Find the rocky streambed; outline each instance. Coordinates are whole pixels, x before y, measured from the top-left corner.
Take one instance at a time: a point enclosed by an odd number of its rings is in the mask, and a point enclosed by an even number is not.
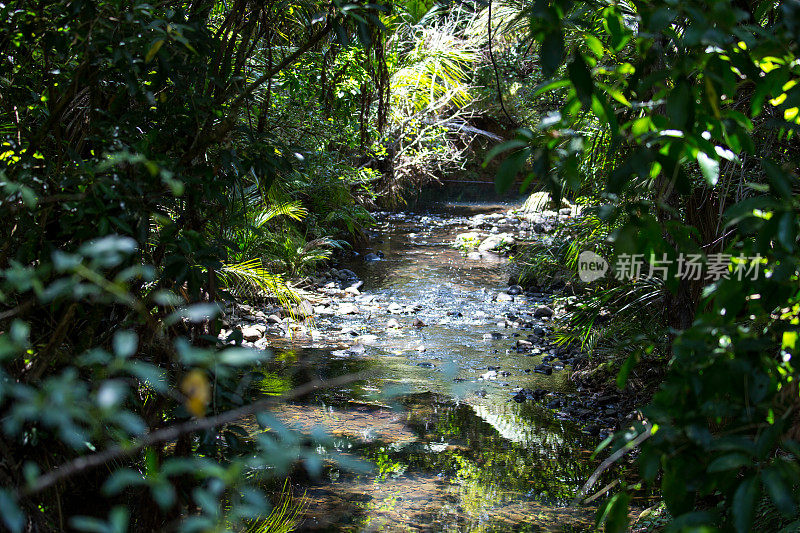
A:
[[[269,306],[228,309],[222,339],[231,342],[241,333],[243,344],[277,351],[266,380],[286,389],[314,378],[325,379],[356,371],[368,373],[370,377],[346,387],[322,391],[300,403],[285,406],[276,415],[304,431],[320,425],[342,438],[339,451],[370,460],[378,470],[362,475],[332,465],[321,478],[302,484],[306,495],[301,529],[335,531],[454,531],[479,529],[487,531],[577,531],[591,528],[592,509],[566,506],[597,464],[587,459],[600,439],[618,426],[625,414],[616,395],[583,391],[570,380],[570,368],[584,357],[579,351],[550,345],[546,338],[560,310],[551,294],[529,291],[510,283],[505,253],[520,242],[546,238],[558,223],[572,215],[572,210],[521,212],[506,206],[441,206],[439,210],[425,213],[378,213],[368,249],[353,254],[336,267],[304,281],[302,299],[289,314]],[[385,391],[392,391],[393,402],[386,399]]]

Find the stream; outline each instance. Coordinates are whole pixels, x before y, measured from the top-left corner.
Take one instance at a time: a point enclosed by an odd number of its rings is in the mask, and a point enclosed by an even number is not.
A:
[[[380,214],[370,242],[372,256],[358,256],[339,266],[356,274],[364,284],[348,293],[332,288],[332,302],[315,307],[312,326],[324,335],[285,341],[277,363],[280,374],[295,386],[312,379],[325,379],[366,370],[371,377],[344,387],[321,391],[297,403],[285,405],[274,414],[287,424],[306,431],[320,425],[337,437],[336,452],[370,461],[375,468],[367,474],[332,465],[322,470],[321,478],[305,480],[294,490],[304,496],[299,531],[591,531],[595,509],[591,507],[570,508],[569,503],[598,463],[589,456],[600,440],[543,403],[512,399],[519,389],[558,391],[568,398],[573,389],[568,373],[553,356],[554,349],[537,340],[548,328],[549,316],[533,316],[535,307],[550,304],[550,295],[537,293],[517,294],[497,302],[498,294],[509,290],[508,260],[489,254],[477,261],[452,246],[456,235],[469,230],[470,216],[489,214],[503,232],[506,219],[492,214],[506,212],[508,205],[442,205],[423,214]],[[550,361],[551,375],[536,370],[543,361]],[[520,340],[533,342],[523,353],[516,349]]]

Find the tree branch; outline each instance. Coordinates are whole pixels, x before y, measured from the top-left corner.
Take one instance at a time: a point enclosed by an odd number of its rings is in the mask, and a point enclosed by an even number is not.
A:
[[[185,434],[210,429],[239,420],[262,411],[282,401],[301,397],[317,389],[335,387],[363,379],[370,375],[367,371],[342,376],[328,380],[314,380],[304,384],[280,396],[263,399],[242,407],[228,411],[212,417],[192,420],[147,433],[130,444],[113,446],[104,451],[74,459],[39,477],[30,485],[16,491],[20,496],[27,497],[38,493],[61,481],[90,469],[101,466],[111,461],[129,457],[143,449],[158,443],[172,441]]]

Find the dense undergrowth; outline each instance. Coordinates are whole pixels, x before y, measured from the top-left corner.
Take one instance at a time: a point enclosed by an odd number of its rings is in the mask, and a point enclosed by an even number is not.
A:
[[[222,305],[232,300],[273,299],[290,309],[297,297],[290,281],[311,271],[359,239],[371,220],[367,206],[398,203],[408,185],[432,179],[461,163],[454,154],[467,147],[457,129],[471,100],[465,68],[472,59],[474,41],[449,37],[451,28],[468,23],[463,15],[445,13],[420,22],[423,13],[390,4],[173,1],[155,3],[79,0],[60,2],[0,2],[0,236],[0,514],[3,526],[13,531],[282,530],[295,523],[284,504],[272,516],[265,491],[299,460],[314,474],[325,459],[316,450],[330,438],[322,434],[309,441],[285,430],[264,410],[281,398],[261,394],[258,367],[271,353],[217,348]],[[261,431],[244,430],[239,421],[256,413]]]
[[[373,205],[399,206],[408,193],[454,173],[479,177],[478,162],[487,154],[501,191],[520,180],[581,204],[581,216],[517,258],[537,285],[565,288],[566,313],[558,321],[553,341],[587,349],[605,380],[648,387],[642,421],[603,446],[637,449],[642,479],[660,488],[675,530],[718,531],[796,527],[798,516],[798,390],[793,358],[799,329],[797,153],[800,4],[796,1],[519,2],[504,0],[480,4],[208,1],[96,1],[32,2],[11,0],[0,4],[0,513],[5,528],[15,531],[265,530],[291,527],[295,516],[283,502],[273,516],[264,489],[299,461],[313,474],[325,460],[348,460],[316,452],[330,441],[326,434],[303,440],[270,417],[267,408],[281,398],[260,393],[258,367],[270,353],[218,348],[220,302],[270,297],[290,307],[295,296],[289,280],[307,273],[359,239]],[[593,251],[613,264],[640,253],[643,268],[670,263],[655,279],[640,275],[583,282],[577,276],[582,251]],[[602,509],[600,520],[609,532],[626,529],[628,496],[624,486]],[[681,280],[676,269],[689,254],[703,265],[726,258],[716,277]],[[255,414],[262,431],[244,430],[237,421]],[[765,521],[763,509],[775,508],[781,517]]]
[[[520,253],[523,275],[538,283],[565,287],[566,312],[557,323],[553,341],[584,347],[593,357],[592,369],[600,378],[651,400],[642,406],[643,422],[623,431],[610,444],[620,451],[637,449],[642,480],[658,485],[672,518],[668,530],[707,531],[795,530],[798,526],[798,388],[794,360],[798,324],[797,81],[797,34],[800,6],[797,2],[556,2],[519,6],[519,18],[527,18],[528,26],[515,41],[517,51],[525,43],[535,52],[541,75],[532,93],[541,99],[516,115],[524,126],[514,139],[488,154],[505,153],[498,175],[498,187],[507,189],[519,174],[545,183],[556,200],[565,196],[584,204],[583,217],[560,229],[552,240]],[[607,530],[620,531],[627,527],[628,492],[624,489],[609,499],[598,517]],[[590,282],[580,282],[578,256],[583,250],[598,253],[611,264],[607,276]],[[619,268],[638,258],[640,269]],[[764,509],[772,509],[780,516],[767,519]]]

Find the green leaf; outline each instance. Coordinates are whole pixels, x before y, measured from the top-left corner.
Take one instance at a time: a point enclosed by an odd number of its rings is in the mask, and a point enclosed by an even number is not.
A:
[[[605,50],[602,42],[598,38],[593,35],[585,35],[584,38],[589,49],[598,59],[602,59],[605,54]]]
[[[691,510],[694,498],[694,493],[692,489],[687,486],[687,478],[680,463],[677,467],[671,464],[671,468],[665,468],[662,483],[662,493],[669,512],[675,516],[682,514]]]
[[[617,385],[619,389],[624,389],[627,382],[628,377],[631,371],[634,367],[638,360],[638,354],[634,353],[627,357],[627,358],[621,367],[618,373],[616,380]]]
[[[753,459],[747,455],[736,453],[729,454],[719,457],[712,461],[707,468],[707,472],[719,472],[734,469],[753,464]]]
[[[767,159],[762,160],[762,165],[766,173],[772,189],[782,198],[792,198],[792,180],[783,169],[772,161]]]
[[[757,503],[760,496],[760,486],[758,478],[754,476],[750,476],[741,482],[734,494],[731,504],[731,510],[734,528],[737,533],[747,533],[751,531],[754,516]]]
[[[785,211],[780,216],[778,223],[778,241],[790,252],[794,250],[796,239],[796,228],[797,218],[795,214],[790,211]]]
[[[164,39],[159,39],[154,41],[150,48],[145,56],[145,63],[149,63],[154,57],[158,52],[165,42]]]
[[[784,331],[782,335],[782,349],[788,349],[794,351],[796,346],[798,335],[798,331]]]
[[[699,151],[697,154],[697,160],[705,180],[712,186],[717,183],[719,176],[719,170],[720,168],[719,161],[708,156],[705,152]]]
[[[792,489],[785,484],[781,474],[776,466],[771,466],[761,470],[761,478],[767,492],[778,510],[783,514],[787,516],[792,516],[796,508],[795,503],[792,497]]]
[[[498,170],[495,182],[496,189],[498,193],[506,192],[511,186],[530,155],[530,150],[526,149],[522,149],[511,154],[502,162]]]
[[[607,503],[598,510],[598,516],[597,525],[603,524],[605,533],[623,533],[628,531],[628,525],[629,521],[628,516],[630,497],[627,493],[623,492],[614,495]]]
[[[612,48],[616,51],[620,51],[628,41],[630,37],[623,31],[624,25],[622,21],[622,15],[611,8],[604,9],[604,15],[603,24],[606,31],[611,37],[611,42]]]
[[[693,109],[694,104],[691,100],[691,92],[689,82],[685,80],[677,80],[676,85],[667,97],[666,108],[666,113],[673,125],[677,128],[682,130],[689,126],[690,110],[691,105]]]
[[[488,152],[482,165],[485,168],[491,160],[492,160],[498,155],[504,152],[509,151],[527,146],[528,142],[518,139],[513,139],[515,140],[508,141],[495,146]]]
[[[591,106],[591,97],[594,90],[594,86],[590,70],[581,54],[576,54],[575,58],[567,67],[569,78],[575,88],[578,99],[587,107]]]
[[[548,33],[543,40],[540,51],[540,58],[542,70],[542,74],[547,77],[552,75],[562,63],[564,52],[564,40],[562,32],[559,29]]]
[[[563,79],[558,79],[560,80],[548,81],[543,83],[538,86],[534,91],[532,97],[536,97],[551,91],[570,86],[571,84],[569,80]]]
[[[13,533],[17,533],[22,531],[25,523],[25,517],[18,505],[16,499],[11,492],[6,489],[0,488],[0,517],[2,517],[2,523]]]
[[[115,355],[120,358],[128,358],[136,352],[138,345],[138,336],[134,332],[126,330],[122,330],[115,333],[112,344]]]

